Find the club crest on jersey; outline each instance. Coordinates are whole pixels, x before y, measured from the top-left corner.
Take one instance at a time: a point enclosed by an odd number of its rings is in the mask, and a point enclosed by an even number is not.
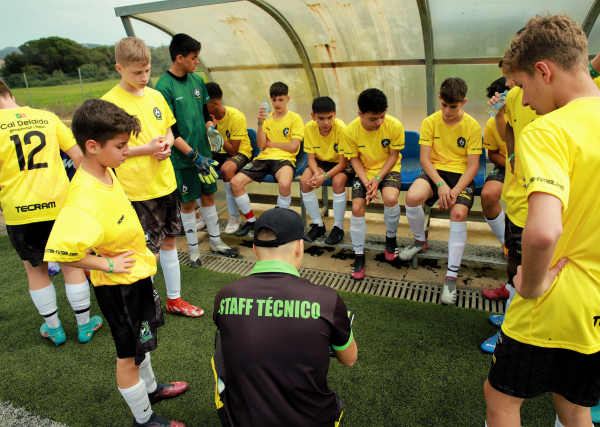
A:
[[[289,128],[285,128],[283,131],[284,138],[285,136],[286,138],[289,132]]]
[[[157,119],[157,120],[161,120],[162,118],[162,114],[160,110],[156,107],[154,107],[153,112],[153,113]]]
[[[359,180],[355,180],[353,186],[353,188],[358,189],[362,188],[361,187],[361,182]]]
[[[252,168],[253,164],[252,166],[252,163],[248,163],[243,169],[244,169],[248,170]]]
[[[230,133],[229,130],[226,130],[226,136],[229,140],[230,137]]]
[[[189,189],[187,184],[183,184],[181,190],[183,194],[187,194],[188,193],[188,189]]]
[[[381,141],[381,143],[383,147],[383,148],[387,148],[391,142],[389,139],[385,139]]]
[[[338,143],[335,143],[334,145],[334,149],[336,153],[340,152],[338,150]]]
[[[152,333],[150,329],[149,325],[147,321],[144,321],[141,326],[140,331],[140,341],[142,344],[152,339]]]
[[[466,140],[462,137],[459,137],[457,141],[457,146],[461,148],[464,148],[466,144]]]
[[[200,92],[198,88],[194,88],[193,93],[196,98],[200,97]]]

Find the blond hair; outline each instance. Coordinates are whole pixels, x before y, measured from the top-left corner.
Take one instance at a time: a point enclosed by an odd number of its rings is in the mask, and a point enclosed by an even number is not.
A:
[[[4,81],[0,79],[0,96],[4,97],[5,98],[12,98],[12,94],[9,88]]]
[[[149,49],[144,42],[144,41],[135,37],[130,37],[120,40],[115,46],[115,61],[122,66],[128,65],[132,63],[137,63],[148,64],[151,60],[151,54]]]
[[[528,21],[526,28],[522,33],[516,35],[505,54],[502,65],[502,70],[505,75],[509,75],[514,72],[522,71],[532,76],[534,72],[536,63],[544,59],[551,61],[565,71],[571,71],[575,69],[587,70],[587,64],[588,44],[586,35],[578,22],[574,21],[566,14],[548,15],[538,15]]]

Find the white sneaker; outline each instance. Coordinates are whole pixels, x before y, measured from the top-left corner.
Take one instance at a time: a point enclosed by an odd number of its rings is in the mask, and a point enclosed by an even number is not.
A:
[[[231,216],[228,221],[227,225],[224,231],[224,233],[230,235],[235,233],[240,227],[240,218],[238,215],[237,217]]]
[[[200,206],[199,208],[198,206],[195,211],[196,217],[197,230],[199,231],[205,228],[206,228],[206,223],[202,215]]]
[[[238,251],[230,247],[221,241],[217,243],[210,242],[209,246],[211,251],[221,255],[223,255],[227,257],[235,257],[238,255]]]
[[[457,278],[454,277],[446,276],[441,295],[440,300],[442,304],[447,305],[456,305],[457,295],[456,284]]]

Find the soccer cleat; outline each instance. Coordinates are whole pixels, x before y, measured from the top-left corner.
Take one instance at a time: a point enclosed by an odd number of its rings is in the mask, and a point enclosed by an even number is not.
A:
[[[199,231],[206,228],[206,223],[202,215],[200,206],[195,209],[196,218],[197,230]]]
[[[54,262],[48,262],[48,275],[50,276],[54,276],[60,272],[61,271],[60,266],[58,263]]]
[[[398,256],[398,251],[396,237],[386,237],[385,250],[385,257],[386,261],[394,261]]]
[[[489,354],[493,354],[495,349],[496,344],[498,340],[499,332],[493,336],[487,339],[480,347],[482,351]]]
[[[218,243],[214,244],[210,241],[210,249],[211,251],[224,256],[233,258],[234,257],[238,256],[239,252],[237,250],[233,249],[221,241]]]
[[[440,302],[445,305],[455,305],[457,297],[456,284],[457,278],[455,277],[446,276],[442,291],[441,297],[440,298]]]
[[[199,251],[194,251],[196,252],[191,252],[189,253],[190,261],[190,267],[193,268],[197,268],[201,266],[200,255]]]
[[[251,232],[253,233],[254,231],[254,227],[257,221],[249,222],[248,221],[233,234],[238,237],[243,237],[247,235]]]
[[[93,316],[87,324],[83,325],[78,325],[78,335],[80,343],[85,343],[90,342],[95,332],[99,330],[103,325],[103,319],[99,316]]]
[[[498,327],[501,327],[504,320],[504,315],[490,315],[489,319],[492,324]]]
[[[168,421],[159,416],[153,412],[150,418],[147,422],[143,423],[139,423],[134,419],[133,423],[133,427],[186,427],[185,424],[175,421]]]
[[[416,240],[408,246],[407,246],[400,252],[398,256],[401,260],[408,261],[414,258],[414,256],[428,248],[428,244],[427,241],[420,241]]]
[[[62,344],[66,341],[66,336],[60,322],[58,328],[50,328],[46,322],[40,327],[40,332],[42,336],[51,340],[54,344],[58,346]]]
[[[344,235],[344,231],[338,227],[334,226],[329,235],[325,241],[325,244],[334,245],[338,243],[343,239]]]
[[[591,412],[592,422],[596,424],[600,423],[600,404],[596,406],[591,408]]]
[[[365,274],[365,266],[366,260],[364,255],[355,255],[355,261],[352,267],[351,273],[351,277],[356,280],[361,280],[364,278]]]
[[[314,241],[318,238],[326,234],[326,229],[324,225],[320,226],[317,224],[312,223],[309,231],[306,235],[310,240]]]
[[[494,300],[506,300],[510,297],[510,293],[506,288],[506,284],[503,284],[501,287],[496,289],[482,290],[482,295],[487,298]]]
[[[231,216],[228,221],[226,227],[224,231],[224,233],[229,235],[233,234],[240,229],[240,218],[235,216]]]
[[[167,312],[174,314],[180,314],[189,317],[199,317],[204,314],[204,310],[198,307],[192,305],[185,301],[180,298],[175,299],[171,299],[167,298],[167,302],[166,306]]]
[[[161,401],[166,399],[175,397],[185,392],[188,388],[188,383],[180,381],[167,384],[157,384],[157,389],[152,393],[148,393],[151,405]]]

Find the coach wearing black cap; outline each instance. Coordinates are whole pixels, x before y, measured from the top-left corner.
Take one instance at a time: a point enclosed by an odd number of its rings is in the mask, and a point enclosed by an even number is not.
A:
[[[353,337],[345,303],[334,289],[315,285],[300,277],[298,271],[303,259],[305,235],[301,218],[295,211],[282,208],[275,208],[265,212],[258,218],[255,228],[254,249],[259,261],[250,275],[227,285],[218,292],[215,299],[213,319],[219,330],[225,374],[220,385],[223,408],[218,412],[222,424],[242,427],[319,426],[335,427],[342,416],[343,402],[327,385],[327,374],[330,362],[329,347],[333,348],[335,357],[344,365],[352,366],[357,358],[357,346]]]

